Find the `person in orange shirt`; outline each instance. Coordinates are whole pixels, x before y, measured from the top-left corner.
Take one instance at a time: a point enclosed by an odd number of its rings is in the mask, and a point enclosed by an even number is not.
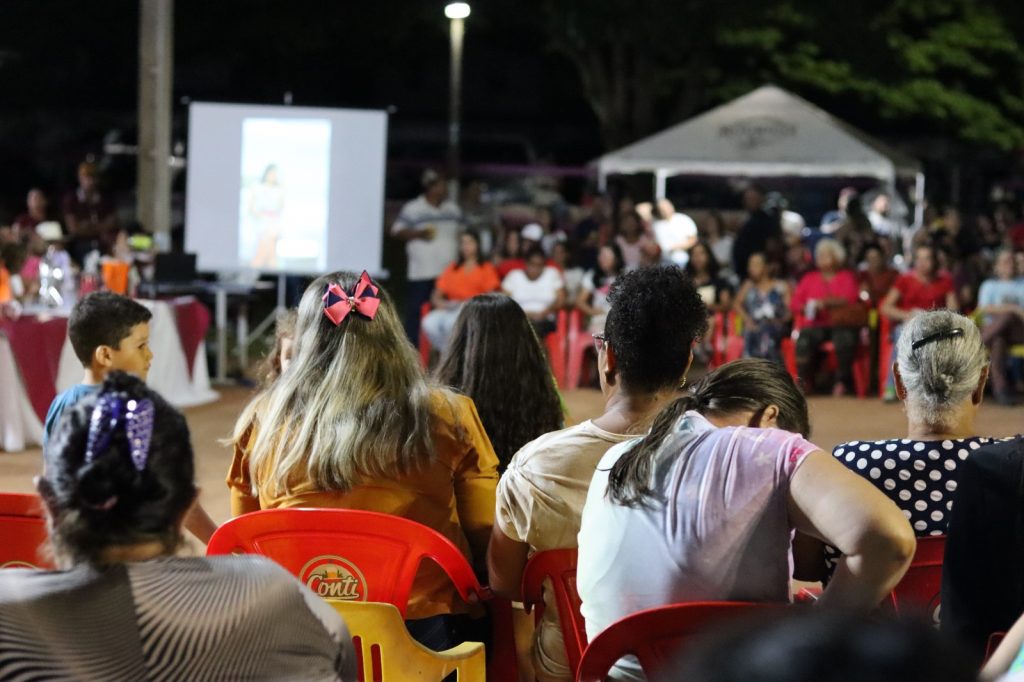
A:
[[[408,339],[390,297],[366,275],[337,272],[317,278],[307,289],[299,306],[293,356],[287,370],[246,408],[237,420],[233,436],[234,456],[227,479],[233,515],[277,507],[347,508],[374,511],[404,517],[436,530],[453,542],[482,575],[486,575],[486,550],[494,519],[498,460],[472,400],[428,380]],[[465,616],[472,608],[462,601],[446,574],[433,562],[423,562],[415,580],[407,610],[409,631],[426,646],[440,651],[457,644],[454,628],[471,626]]]
[[[432,346],[442,353],[446,348],[460,310],[463,303],[477,295],[497,291],[502,283],[496,269],[488,260],[482,259],[478,232],[467,230],[461,234],[458,259],[449,265],[436,281],[432,299],[433,309],[423,318],[422,327]]]

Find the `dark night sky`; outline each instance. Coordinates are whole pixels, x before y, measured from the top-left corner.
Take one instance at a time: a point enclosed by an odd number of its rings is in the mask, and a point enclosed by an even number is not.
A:
[[[314,2],[310,0],[177,0],[175,10],[175,139],[186,139],[187,109],[182,99],[279,104],[285,91],[292,91],[295,105],[397,109],[391,120],[392,157],[438,156],[444,152],[448,95],[448,34],[441,1]],[[26,187],[37,182],[56,192],[73,184],[73,166],[85,153],[100,151],[104,134],[119,129],[127,140],[134,139],[137,70],[138,0],[105,0],[88,4],[75,0],[4,0],[0,17],[0,217],[20,206]],[[584,99],[577,74],[569,62],[545,49],[538,0],[479,0],[467,22],[464,85],[464,132],[468,157],[491,135],[504,140],[486,144],[488,161],[524,161],[527,140],[539,158],[570,164],[584,162],[601,151],[596,122]],[[122,161],[112,169],[112,180],[129,182],[130,164]]]

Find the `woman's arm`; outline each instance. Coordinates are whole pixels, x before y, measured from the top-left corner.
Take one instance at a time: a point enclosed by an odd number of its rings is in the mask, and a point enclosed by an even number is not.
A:
[[[1008,671],[1024,645],[1024,617],[1020,617],[1012,627],[991,657],[985,664],[981,671],[980,679],[986,681],[994,680]]]
[[[955,291],[951,290],[946,295],[945,307],[949,310],[954,312],[959,311],[960,307],[958,299]]]
[[[453,480],[456,505],[460,524],[471,548],[475,570],[481,575],[486,575],[487,549],[494,524],[496,497],[498,460],[473,403],[469,398],[455,398],[460,404],[453,405],[465,438],[463,455],[456,463]]]
[[[750,280],[746,280],[741,286],[732,304],[732,310],[740,316],[745,326],[751,326],[755,323],[750,315],[745,306],[746,296],[751,286]]]
[[[592,292],[584,287],[581,287],[579,292],[576,297],[575,306],[586,315],[591,316],[599,313],[590,304]]]
[[[251,442],[252,432],[248,431],[243,437],[244,443],[236,443],[230,468],[226,481],[230,492],[231,512],[232,518],[247,513],[260,510],[261,506],[258,497],[252,494],[252,485],[246,450],[247,444]]]
[[[897,307],[900,296],[900,291],[894,286],[886,295],[879,307],[880,313],[891,320],[898,322],[908,320],[911,316],[911,311],[905,311]]]
[[[487,553],[487,562],[489,585],[494,592],[500,596],[517,601],[522,599],[521,589],[522,577],[528,558],[529,548],[527,544],[511,539],[495,524],[493,528]]]
[[[791,479],[789,495],[789,512],[794,528],[803,533],[835,546],[843,555],[819,603],[867,611],[875,608],[900,580],[908,568],[914,553],[916,542],[912,528],[900,509],[865,479],[851,472],[823,451],[818,450],[808,454]]]
[[[185,528],[204,544],[208,544],[211,536],[218,527],[198,501],[189,509],[184,522]]]

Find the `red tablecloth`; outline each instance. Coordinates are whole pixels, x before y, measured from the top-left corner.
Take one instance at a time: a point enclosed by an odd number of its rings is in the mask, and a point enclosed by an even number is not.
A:
[[[62,317],[42,319],[34,316],[27,316],[14,320],[6,320],[0,323],[0,329],[8,338],[27,393],[33,408],[42,422],[56,393],[56,385],[61,355],[67,332],[67,319]]]
[[[194,372],[194,364],[197,351],[201,348],[209,327],[211,317],[207,307],[194,298],[190,297],[176,299],[171,302],[174,308],[177,328],[190,375]]]
[[[67,333],[67,319],[60,317],[48,318],[44,320],[34,316],[26,316],[13,321],[0,321],[0,330],[7,335],[28,396],[37,415],[43,421],[55,396],[61,356]],[[209,310],[194,298],[186,297],[167,301],[174,309],[177,330],[187,362],[188,371],[192,374],[196,355],[202,347],[211,320]]]

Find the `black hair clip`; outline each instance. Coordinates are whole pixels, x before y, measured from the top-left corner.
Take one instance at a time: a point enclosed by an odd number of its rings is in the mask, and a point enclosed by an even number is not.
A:
[[[924,337],[912,343],[912,351],[915,351],[921,347],[930,343],[942,340],[963,336],[965,332],[962,328],[959,327],[937,332]]]

